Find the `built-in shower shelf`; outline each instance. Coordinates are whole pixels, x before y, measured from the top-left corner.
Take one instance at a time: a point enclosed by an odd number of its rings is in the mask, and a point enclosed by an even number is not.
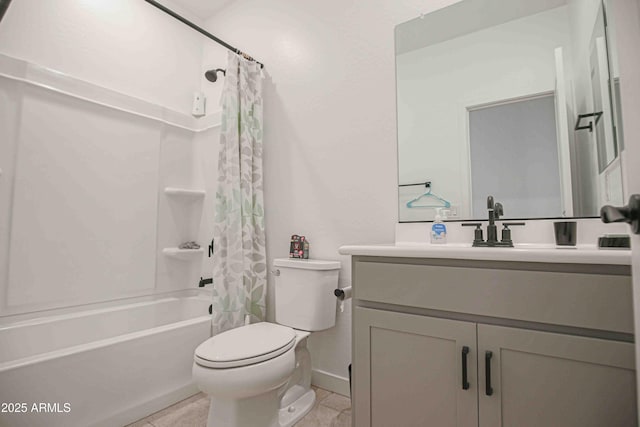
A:
[[[169,248],[164,248],[162,251],[164,255],[173,258],[186,261],[189,260],[197,259],[198,256],[202,256],[204,252],[204,248],[196,249],[182,249],[175,247],[171,247]]]
[[[205,190],[190,189],[173,187],[166,187],[164,191],[167,196],[177,197],[192,201],[198,200],[203,198],[206,194]]]

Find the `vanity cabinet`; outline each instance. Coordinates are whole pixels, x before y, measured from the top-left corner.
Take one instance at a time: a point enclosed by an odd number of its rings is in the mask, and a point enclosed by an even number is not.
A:
[[[476,325],[472,323],[356,307],[354,312],[355,368],[358,372],[354,395],[358,397],[355,425],[377,427],[402,426],[476,426],[478,421],[476,367]],[[466,390],[462,385],[463,358],[465,362],[469,386]]]
[[[479,426],[515,426],[522,427],[553,426],[576,427],[619,426],[636,426],[636,384],[634,364],[634,347],[632,343],[570,335],[478,324],[477,329],[479,374],[478,378],[479,412]]]
[[[354,256],[353,373],[353,413],[355,427],[423,426],[544,427],[632,426],[637,424],[634,354],[632,339],[631,283],[627,266],[555,265],[543,270],[540,265],[442,260],[413,260]],[[497,289],[508,292],[507,296],[495,293]]]

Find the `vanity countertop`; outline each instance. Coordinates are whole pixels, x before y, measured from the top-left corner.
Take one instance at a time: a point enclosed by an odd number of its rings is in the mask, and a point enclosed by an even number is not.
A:
[[[555,263],[599,264],[620,265],[631,265],[631,251],[627,249],[599,249],[594,245],[579,245],[575,247],[559,248],[551,244],[516,244],[514,248],[476,248],[468,244],[458,244],[454,243],[442,244],[415,244],[404,243],[400,244],[372,245],[347,245],[339,247],[339,253],[345,255],[392,257],[458,259]]]

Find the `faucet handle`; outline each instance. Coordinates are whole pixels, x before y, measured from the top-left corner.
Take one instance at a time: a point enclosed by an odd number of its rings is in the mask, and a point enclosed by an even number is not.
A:
[[[523,226],[526,224],[523,222],[503,222],[502,224],[504,228],[502,230],[502,237],[501,242],[502,244],[506,244],[512,247],[513,246],[513,242],[511,238],[511,231],[508,226]]]
[[[476,228],[474,231],[474,238],[473,245],[474,247],[484,242],[483,236],[482,223],[463,223],[460,225],[465,226],[475,226]]]
[[[504,215],[504,212],[503,207],[501,203],[495,203],[494,208],[494,216],[495,220],[498,220],[501,215]]]

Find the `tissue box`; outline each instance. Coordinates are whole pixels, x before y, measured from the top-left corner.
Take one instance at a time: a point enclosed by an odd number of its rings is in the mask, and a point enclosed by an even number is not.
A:
[[[309,257],[309,242],[305,236],[293,235],[292,234],[291,238],[289,258],[306,259],[310,258]]]

